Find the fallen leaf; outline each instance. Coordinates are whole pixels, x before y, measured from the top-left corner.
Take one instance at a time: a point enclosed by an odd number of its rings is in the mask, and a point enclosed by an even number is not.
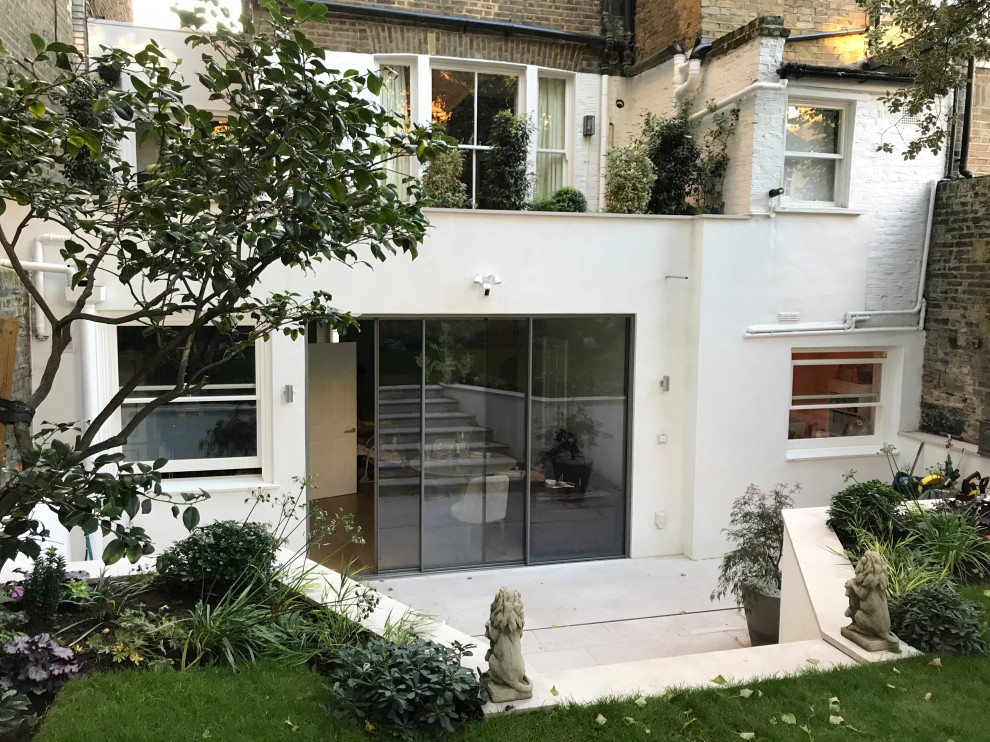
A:
[[[739,696],[745,698],[749,698],[754,692],[753,690],[748,688],[744,688],[739,691]]]
[[[891,668],[894,673],[899,674],[900,674],[900,671],[896,666]]]
[[[393,589],[395,588],[390,587],[386,590],[391,591],[395,590]]]
[[[985,597],[990,597],[990,590],[985,590],[984,589],[983,594]]]
[[[758,697],[762,697],[764,695],[762,691],[761,690],[757,690]]]
[[[290,721],[292,720],[288,718],[287,718],[284,723],[288,726],[289,726],[291,731],[294,732],[298,731],[299,726]]]
[[[806,658],[808,663],[816,666],[820,664],[820,660],[816,658]]]
[[[641,696],[634,700],[635,704],[640,707],[645,707],[647,704],[646,699]]]
[[[375,726],[369,721],[366,720],[365,725],[365,729],[370,732],[375,730]]]
[[[755,739],[755,732],[740,732],[739,737],[744,740],[751,740]]]
[[[840,725],[843,723],[844,719],[842,716],[832,715],[829,718],[829,723],[833,725]]]
[[[782,714],[780,718],[782,722],[792,725],[796,724],[796,717],[792,714]]]
[[[202,737],[203,739],[207,739],[211,737],[211,735],[209,729],[206,729],[203,733]]]
[[[559,695],[559,693],[554,684],[554,686],[551,687],[550,691],[551,695],[555,697]]]
[[[686,613],[685,611],[681,611],[680,610],[679,615],[686,615]]]
[[[636,720],[631,717],[623,717],[623,720],[628,724],[636,724]]]
[[[941,670],[942,664],[940,657],[937,657],[932,660],[931,660],[929,664],[935,666]]]
[[[727,681],[720,673],[716,678],[713,678],[710,682],[720,685],[724,685]]]
[[[380,583],[384,583],[386,581],[382,578],[378,578],[380,579],[378,580]]]
[[[474,578],[470,576],[469,577],[468,575],[467,580],[471,580]]]
[[[896,686],[893,685],[888,683],[887,686],[887,687],[892,689],[896,689]]]
[[[931,692],[927,692],[924,697],[924,701],[931,701],[932,697],[932,693]]]
[[[683,724],[682,728],[685,728],[696,721],[698,720],[696,718],[692,718]]]
[[[606,724],[607,723],[607,719],[602,714],[598,714],[595,720],[598,725],[602,726]]]

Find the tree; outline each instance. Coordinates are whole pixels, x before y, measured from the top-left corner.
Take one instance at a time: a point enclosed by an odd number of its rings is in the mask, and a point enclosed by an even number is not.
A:
[[[156,348],[92,421],[45,426],[34,440],[23,423],[17,429],[22,468],[0,487],[0,564],[20,551],[35,557],[45,528],[30,514],[39,503],[49,505],[64,526],[113,535],[104,552],[104,560],[135,559],[154,550],[144,530],[124,525],[121,517],[149,511],[153,500],[167,500],[160,487],[162,460],[150,464],[126,462],[117,449],[156,408],[203,388],[217,368],[278,331],[295,338],[313,321],[325,322],[340,330],[355,322],[350,314],[333,309],[324,290],[305,297],[289,291],[262,294],[261,280],[282,266],[304,272],[323,260],[352,265],[362,261],[357,249],[367,249],[376,261],[401,251],[414,257],[427,229],[418,182],[407,178],[405,195],[385,181],[389,160],[410,154],[427,161],[448,146],[434,130],[407,125],[371,100],[383,83],[378,75],[333,71],[322,51],[299,30],[301,22],[323,18],[326,6],[261,0],[271,17],[262,30],[243,15],[241,31],[224,22],[207,32],[204,11],[179,13],[191,48],[201,50],[205,69],[198,77],[217,107],[230,109],[224,127],[216,126],[213,113],[184,101],[185,82],[155,41],[135,53],[106,48],[96,59],[84,59],[73,46],[32,35],[35,57],[15,60],[0,50],[0,216],[0,248],[52,327],[49,357],[27,405],[35,409],[48,396],[68,345],[81,323],[140,324],[157,339]],[[60,316],[34,287],[15,247],[33,222],[56,224],[72,236],[61,249],[62,258],[76,269],[69,282],[80,291],[71,311]],[[120,431],[100,440],[97,434],[141,382],[165,370],[172,369],[168,389],[137,410]],[[124,316],[95,315],[85,308],[98,282],[119,281],[132,295],[135,309]],[[161,142],[158,163],[141,174],[121,155],[120,143],[134,134]],[[196,362],[194,339],[205,331],[218,335],[221,349],[206,362]],[[190,506],[182,516],[189,528],[198,522],[198,513]]]
[[[947,119],[942,110],[942,100],[951,90],[965,82],[967,61],[971,58],[990,59],[990,0],[900,0],[892,4],[884,0],[859,0],[872,19],[882,19],[868,32],[873,61],[878,64],[906,68],[914,75],[914,83],[886,93],[881,99],[892,112],[917,117],[919,122],[919,136],[909,143],[904,153],[905,159],[912,159],[926,148],[938,154],[945,141]],[[892,152],[890,144],[882,144],[879,148]]]

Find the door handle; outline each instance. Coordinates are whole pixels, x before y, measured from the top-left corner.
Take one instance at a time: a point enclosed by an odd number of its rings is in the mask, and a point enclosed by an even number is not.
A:
[[[356,428],[353,428],[352,426],[352,428],[345,430],[344,433],[352,433],[356,432]]]

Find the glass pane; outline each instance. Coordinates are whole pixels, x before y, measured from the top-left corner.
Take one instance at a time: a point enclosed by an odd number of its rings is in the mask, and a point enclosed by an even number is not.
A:
[[[536,197],[540,198],[548,196],[563,186],[564,153],[537,153]]]
[[[117,328],[118,356],[118,377],[121,384],[125,383],[140,370],[148,358],[170,342],[180,328],[163,328],[150,331],[138,325]],[[207,372],[211,384],[193,396],[253,395],[255,387],[255,351],[251,348]],[[205,328],[197,331],[188,362],[187,374],[191,375],[222,358],[231,341],[231,336],[223,336],[214,328]],[[154,396],[175,386],[182,352],[174,349],[164,361],[148,375],[130,396],[135,397]]]
[[[171,460],[257,456],[257,422],[255,402],[224,402],[202,401],[161,406],[139,424],[121,450],[130,461],[149,461],[163,457]],[[121,408],[122,424],[126,425],[143,406],[126,404]]]
[[[887,358],[887,351],[850,351],[844,350],[839,353],[832,351],[796,351],[791,354],[794,361],[806,360],[841,359],[843,360],[854,359],[866,359]]]
[[[839,132],[841,111],[803,106],[788,106],[786,136],[786,151],[793,152],[838,153]]]
[[[566,81],[562,79],[548,78],[539,78],[539,95],[537,125],[537,149],[564,149],[566,128],[565,117],[565,99]]]
[[[482,145],[490,145],[490,131],[492,122],[496,113],[506,110],[516,113],[518,93],[518,77],[492,74],[478,74],[478,123],[477,127],[478,143]]]
[[[835,177],[837,161],[833,159],[826,159],[793,157],[787,156],[785,160],[785,173],[784,186],[786,198],[801,201],[812,201],[835,202]]]
[[[474,96],[475,74],[471,72],[432,70],[432,116],[434,122],[444,127],[448,134],[463,144],[475,144],[474,111]]]
[[[425,434],[424,569],[517,561],[524,559],[525,423],[528,331],[525,320],[476,320],[427,320],[426,325],[426,429]]]
[[[561,318],[533,320],[533,359],[531,533],[530,555],[533,562],[620,555],[624,552],[626,497],[626,444],[629,323],[626,318]]]
[[[877,407],[849,407],[847,408],[821,409],[791,409],[788,432],[789,439],[811,439],[874,435],[877,411]]]
[[[409,74],[409,66],[382,66],[381,71],[383,82],[380,95],[381,104],[386,110],[396,113],[403,121],[403,128],[407,127],[411,117]],[[411,158],[407,155],[402,155],[390,160],[386,167],[387,183],[394,185],[401,196],[406,197],[406,187],[403,180],[411,174]],[[396,133],[394,129],[387,133]]]
[[[795,365],[793,369],[792,398],[792,406],[828,404],[839,404],[855,402],[879,402],[882,365],[869,363],[856,364],[850,363],[838,363],[834,365]]]
[[[380,571],[400,569],[418,569],[420,565],[420,457],[422,443],[421,418],[421,379],[422,323],[418,320],[382,320],[379,324],[379,376],[378,429],[368,447],[375,460],[378,483],[378,567]]]

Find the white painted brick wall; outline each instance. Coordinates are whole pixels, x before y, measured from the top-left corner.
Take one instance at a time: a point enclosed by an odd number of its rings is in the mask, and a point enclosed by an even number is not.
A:
[[[574,115],[572,119],[573,162],[572,167],[573,186],[585,194],[589,211],[597,211],[605,206],[600,201],[599,184],[601,143],[608,132],[602,132],[601,111],[601,75],[579,73],[574,78]],[[582,135],[583,118],[587,115],[595,115],[596,131],[592,137],[586,137]]]

